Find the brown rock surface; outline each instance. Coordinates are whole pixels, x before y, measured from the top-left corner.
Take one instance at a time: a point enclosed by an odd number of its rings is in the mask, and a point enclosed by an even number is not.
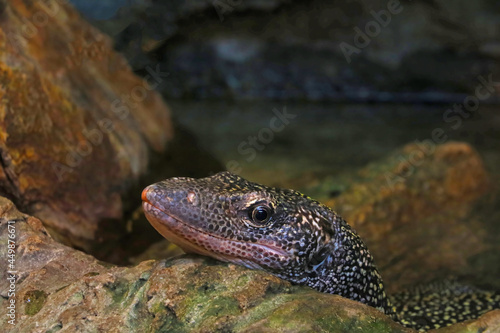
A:
[[[172,135],[168,108],[153,89],[162,83],[164,73],[158,73],[156,68],[149,68],[150,75],[143,80],[135,76],[124,59],[112,50],[111,41],[87,23],[64,1],[51,0],[47,1],[15,0],[1,2],[0,41],[0,194],[7,196],[23,211],[31,213],[42,219],[48,230],[66,243],[89,249],[92,243],[106,240],[108,236],[100,223],[113,224],[112,234],[124,228],[116,223],[122,216],[122,198],[127,188],[135,184],[148,165],[150,149],[161,152]]]
[[[441,145],[426,146],[415,144],[408,145],[385,160],[373,163],[352,176],[352,182],[340,197],[327,202],[355,228],[367,244],[375,258],[390,292],[426,281],[443,278],[449,275],[473,275],[472,278],[479,278],[480,274],[469,271],[468,264],[470,259],[489,250],[494,241],[488,239],[488,228],[474,211],[476,202],[490,190],[487,173],[477,152],[467,143],[452,142]]]

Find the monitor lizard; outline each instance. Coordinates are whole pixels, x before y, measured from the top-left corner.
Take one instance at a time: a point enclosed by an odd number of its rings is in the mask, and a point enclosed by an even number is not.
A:
[[[368,249],[362,240],[343,218],[321,203],[297,191],[270,187],[251,182],[229,172],[222,172],[210,177],[198,179],[180,177],[168,179],[149,186],[142,193],[143,207],[146,217],[158,232],[187,252],[192,252],[255,269],[263,270],[296,284],[308,286],[321,292],[336,294],[374,307],[405,326],[420,330],[443,327],[460,321],[474,318],[494,308],[500,308],[500,293],[485,291],[455,283],[444,283],[416,289],[391,298],[384,292],[384,284]]]

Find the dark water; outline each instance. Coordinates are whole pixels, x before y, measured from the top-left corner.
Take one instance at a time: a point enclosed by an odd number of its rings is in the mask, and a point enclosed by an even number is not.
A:
[[[287,185],[297,188],[305,188],[309,179],[334,175],[362,167],[368,163],[381,158],[408,143],[430,140],[435,143],[455,140],[469,142],[481,153],[490,172],[499,173],[497,166],[500,161],[500,107],[488,105],[480,106],[475,112],[460,114],[448,112],[452,105],[427,106],[423,105],[351,105],[302,103],[269,103],[187,102],[170,101],[170,104],[175,118],[199,138],[200,144],[222,161],[225,166],[248,178],[273,185]],[[283,121],[277,113],[287,115]]]

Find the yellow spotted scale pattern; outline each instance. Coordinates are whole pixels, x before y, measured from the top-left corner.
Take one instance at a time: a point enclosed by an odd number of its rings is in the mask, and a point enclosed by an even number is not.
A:
[[[426,284],[389,296],[391,301],[395,306],[395,310],[398,315],[399,322],[406,326],[415,328],[424,331],[442,327],[467,320],[476,318],[482,314],[494,309],[500,308],[500,292],[485,291],[478,288],[460,283],[454,280],[446,280]]]
[[[352,228],[340,216],[324,205],[296,191],[269,187],[251,182],[229,172],[223,172],[206,178],[173,178],[148,186],[142,194],[144,212],[149,221],[162,235],[188,252],[193,252],[252,268],[266,271],[295,284],[305,285],[322,292],[336,294],[374,307],[407,327],[423,330],[445,326],[461,321],[474,318],[494,308],[500,308],[500,293],[488,292],[451,282],[435,283],[389,297],[385,294],[383,281],[365,244]]]

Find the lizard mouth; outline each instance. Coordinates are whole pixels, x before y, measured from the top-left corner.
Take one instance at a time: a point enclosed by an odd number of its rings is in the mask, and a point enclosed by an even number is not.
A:
[[[216,235],[211,234],[205,231],[195,227],[171,215],[154,205],[147,199],[143,201],[143,207],[146,218],[161,235],[171,242],[177,245],[187,253],[196,253],[202,255],[211,257],[221,261],[234,263],[255,269],[278,269],[282,268],[283,264],[291,260],[290,254],[284,250],[275,246],[265,244],[249,243],[226,238]]]

